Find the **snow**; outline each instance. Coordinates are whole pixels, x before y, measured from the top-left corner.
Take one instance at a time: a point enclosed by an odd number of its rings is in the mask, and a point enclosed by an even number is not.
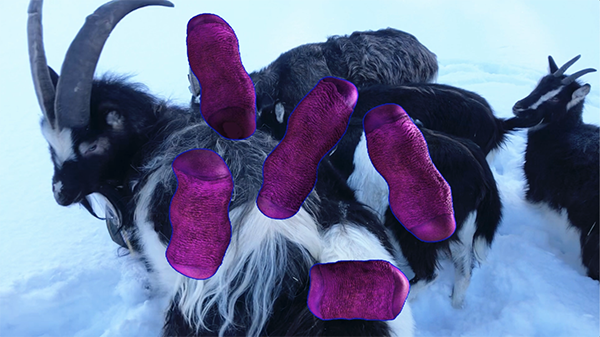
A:
[[[356,31],[392,27],[410,32],[439,56],[440,66],[438,81],[474,91],[487,98],[498,116],[510,117],[512,104],[529,93],[547,70],[546,55],[553,55],[560,65],[579,53],[583,56],[572,69],[600,68],[600,4],[596,1],[499,0],[479,1],[310,1],[296,2],[252,1],[176,2],[176,8],[144,8],[128,16],[111,35],[99,63],[98,72],[129,73],[160,96],[184,104],[188,103],[185,25],[191,16],[208,11],[222,16],[236,29],[245,66],[248,71],[260,69],[286,50],[304,43],[322,41],[328,36]],[[40,110],[34,95],[28,64],[25,29],[27,0],[2,3],[0,81],[0,154],[5,159],[0,167],[0,257],[0,336],[158,336],[166,301],[148,290],[146,272],[131,256],[124,256],[107,234],[104,223],[91,217],[82,207],[59,207],[51,194],[52,167],[48,150],[39,128]],[[599,283],[588,278],[579,260],[580,251],[576,232],[568,227],[565,216],[523,201],[524,182],[521,168],[525,143],[524,131],[510,136],[505,148],[497,153],[491,165],[499,186],[504,205],[504,218],[486,263],[475,270],[463,310],[451,308],[449,297],[453,280],[452,264],[445,260],[439,278],[411,302],[419,336],[600,336]],[[47,0],[44,9],[45,37],[49,63],[58,70],[68,45],[85,19],[102,1]],[[600,125],[599,72],[581,78],[592,85],[584,113],[584,121]]]

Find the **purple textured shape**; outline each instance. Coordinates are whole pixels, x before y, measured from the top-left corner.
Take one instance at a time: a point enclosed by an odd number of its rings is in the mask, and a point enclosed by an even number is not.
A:
[[[188,22],[187,31],[187,43],[188,61],[201,86],[201,93],[200,110],[207,124],[224,137],[235,140],[247,138],[255,132],[256,126],[256,107],[254,86],[240,59],[238,40],[232,28],[219,16],[211,14],[202,14],[193,18]]]
[[[386,261],[377,260],[369,261],[340,261],[335,263],[317,264],[312,267],[310,273],[310,285],[308,299],[309,310],[317,317],[324,320],[339,319],[392,320],[396,318],[403,308],[409,292],[409,282],[405,275],[396,267]]]
[[[180,154],[173,162],[172,167],[177,178],[178,186],[170,205],[170,219],[173,229],[171,239],[166,251],[166,257],[171,266],[177,271],[186,276],[197,279],[207,279],[214,275],[221,264],[231,239],[231,226],[228,214],[228,209],[234,185],[229,169],[221,157],[213,151],[202,149],[195,149]]]
[[[433,242],[444,240],[450,237],[454,232],[456,227],[450,187],[435,166],[431,160],[426,142],[419,130],[402,108],[395,104],[385,104],[374,108],[366,114],[363,120],[369,156],[374,166],[387,182],[389,187],[389,201],[391,210],[398,220],[405,228],[422,241]]]
[[[263,184],[257,199],[257,205],[261,212],[270,218],[281,219],[289,218],[297,213],[316,182],[318,165],[321,160],[335,145],[341,138],[346,131],[350,117],[356,104],[358,95],[355,85],[345,80],[332,77],[325,77],[313,88],[297,106],[289,118],[286,134],[280,143],[266,159],[263,168]]]

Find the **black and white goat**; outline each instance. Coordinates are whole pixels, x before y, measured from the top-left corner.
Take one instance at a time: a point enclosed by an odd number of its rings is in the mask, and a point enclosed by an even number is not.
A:
[[[411,280],[411,297],[417,294],[420,289],[431,282],[436,278],[440,260],[445,255],[449,255],[453,261],[455,269],[455,281],[452,296],[452,306],[462,307],[475,262],[483,262],[491,245],[502,216],[502,208],[501,201],[495,180],[481,148],[472,141],[422,127],[420,129],[427,143],[431,158],[436,167],[451,187],[454,213],[457,227],[455,233],[447,240],[434,243],[422,242],[404,228],[390,211],[388,198],[389,193],[387,184],[381,175],[375,170],[368,156],[366,141],[361,118],[370,109],[380,104],[378,100],[370,101],[368,96],[359,94],[359,98],[347,132],[330,156],[332,163],[355,192],[357,200],[373,208],[385,223],[386,227],[394,233],[394,238],[404,256],[398,256],[398,260],[405,258],[415,275]]]
[[[28,33],[30,61],[35,89],[43,114],[41,129],[49,144],[54,167],[53,188],[56,201],[63,206],[85,202],[90,193],[102,193],[115,211],[113,222],[118,224],[116,233],[127,247],[147,265],[156,291],[171,297],[163,332],[164,336],[223,335],[299,335],[316,336],[385,335],[412,336],[414,324],[409,303],[394,321],[339,320],[323,321],[311,314],[307,307],[310,268],[313,264],[343,260],[383,259],[393,262],[393,247],[387,230],[371,211],[351,199],[352,193],[343,180],[333,174],[319,183],[333,186],[329,193],[312,193],[296,216],[285,220],[274,220],[266,217],[257,209],[255,200],[262,183],[262,166],[266,157],[277,144],[269,135],[258,131],[248,140],[232,141],[220,137],[193,110],[174,107],[146,93],[141,87],[113,78],[93,79],[96,64],[105,41],[117,22],[130,12],[146,5],[173,6],[169,1],[114,1],[102,6],[89,17],[69,48],[59,77],[47,64],[42,39],[41,0],[32,0],[29,9]],[[222,265],[211,279],[200,281],[184,277],[171,268],[164,255],[172,230],[169,220],[169,206],[177,183],[170,164],[178,154],[194,148],[212,149],[225,160],[231,171],[235,186],[230,208],[232,239]]]
[[[359,89],[365,86],[380,84],[395,85],[410,82],[431,82],[437,77],[438,66],[436,55],[430,51],[411,34],[391,28],[376,31],[356,32],[348,36],[332,36],[325,42],[302,45],[284,53],[268,66],[250,75],[256,89],[257,109],[258,114],[257,127],[266,130],[277,139],[282,139],[285,133],[289,115],[302,98],[308,93],[322,77],[333,76],[346,79],[351,82]]]
[[[584,123],[582,117],[584,100],[590,89],[590,85],[577,83],[576,79],[596,69],[587,68],[568,76],[564,72],[580,58],[576,56],[559,69],[553,59],[548,57],[550,74],[543,77],[532,93],[514,105],[513,112],[517,117],[535,125],[529,129],[525,154],[524,171],[528,186],[526,194],[527,200],[534,203],[545,203],[556,211],[566,210],[570,224],[579,230],[583,264],[587,269],[587,275],[597,280],[599,276],[599,235],[598,224],[600,217],[599,182],[600,130],[598,126]]]

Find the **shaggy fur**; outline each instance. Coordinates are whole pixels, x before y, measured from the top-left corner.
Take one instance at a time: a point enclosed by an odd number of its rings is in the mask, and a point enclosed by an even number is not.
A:
[[[267,131],[277,139],[283,139],[289,115],[297,104],[316,84],[322,77],[333,76],[345,79],[353,83],[358,88],[381,83],[395,85],[410,82],[430,82],[436,78],[438,69],[436,56],[418,41],[413,35],[391,28],[375,31],[355,32],[348,36],[332,36],[325,42],[302,45],[284,53],[268,66],[259,71],[250,74],[256,90],[258,118],[257,127]]]
[[[221,264],[226,251],[231,239],[231,226],[228,214],[229,206],[234,186],[230,172],[224,161],[214,152],[204,149],[193,149],[179,155],[173,162],[172,166],[177,179],[177,189],[172,199],[169,212],[173,231],[166,253],[166,258],[174,269],[186,276],[198,279],[205,279],[213,276]]]
[[[96,184],[120,186],[120,197],[132,222],[125,221],[121,232],[128,238],[133,252],[144,262],[151,274],[153,289],[172,298],[164,329],[164,336],[229,335],[302,335],[311,336],[344,335],[412,335],[413,323],[410,307],[406,306],[395,320],[387,322],[356,320],[350,321],[342,320],[322,321],[310,313],[307,306],[310,267],[316,263],[355,259],[362,260],[374,259],[393,261],[392,246],[388,239],[389,233],[372,213],[354,199],[353,194],[330,165],[323,165],[323,180],[318,185],[340,186],[320,195],[311,192],[298,214],[288,220],[275,220],[265,217],[256,206],[255,200],[262,182],[262,164],[277,143],[269,136],[257,131],[250,139],[237,141],[226,140],[213,131],[196,113],[168,106],[151,97],[148,111],[143,112],[151,123],[143,128],[146,141],[139,144],[113,143],[107,148],[109,156],[120,157],[120,151],[134,150],[127,170],[118,172],[122,179],[106,181],[100,179]],[[184,277],[171,268],[164,255],[172,232],[169,216],[169,206],[177,184],[170,164],[179,154],[193,148],[211,149],[223,158],[230,169],[235,186],[232,196],[229,214],[232,226],[232,239],[220,268],[212,278],[202,281]],[[119,81],[96,81],[93,99],[99,106],[108,104],[122,115],[124,126],[131,123],[127,108],[121,108],[121,101],[108,98],[117,96],[123,99],[123,106],[149,96],[138,88],[127,92],[131,97],[112,91],[135,87]],[[350,252],[343,246],[359,247],[369,243],[364,249]],[[87,165],[84,159],[72,165]],[[334,240],[345,242],[342,247]],[[92,114],[92,121],[100,117]],[[99,111],[96,105],[91,111]]]
[[[175,298],[179,298],[179,309],[200,335],[213,333],[243,335],[285,334],[298,335],[325,335],[329,324],[345,334],[376,334],[383,330],[369,331],[383,324],[379,329],[383,329],[387,323],[373,322],[351,322],[346,329],[343,322],[322,322],[307,312],[306,295],[308,284],[308,271],[313,264],[322,260],[323,245],[320,233],[325,229],[317,222],[319,201],[316,195],[309,196],[303,208],[295,217],[281,221],[266,218],[255,206],[254,199],[261,183],[262,163],[275,143],[258,132],[249,140],[232,142],[223,140],[202,123],[191,123],[187,121],[188,126],[170,136],[152,156],[154,164],[145,168],[145,172],[152,172],[148,178],[147,192],[140,191],[136,214],[136,225],[140,227],[139,237],[143,247],[160,247],[168,237],[159,235],[170,231],[170,225],[164,221],[168,204],[168,195],[173,192],[174,179],[170,173],[169,163],[182,148],[196,147],[212,149],[224,158],[231,171],[235,184],[234,194],[230,206],[230,216],[233,229],[232,240],[221,267],[215,276],[206,281],[175,278],[163,267],[154,267],[166,263],[159,254],[149,251],[142,254],[151,258],[150,267],[160,271],[158,277],[164,288],[175,290]],[[349,215],[357,213],[350,205],[336,203],[337,207],[345,207],[345,214],[341,214],[335,222],[343,227],[354,223]],[[166,327],[167,335],[176,311],[172,310],[169,314]],[[378,253],[381,259],[392,258]],[[153,217],[163,214],[162,221]],[[330,208],[322,208],[323,212],[328,212]],[[366,212],[358,209],[358,214]],[[172,284],[180,284],[176,289]]]

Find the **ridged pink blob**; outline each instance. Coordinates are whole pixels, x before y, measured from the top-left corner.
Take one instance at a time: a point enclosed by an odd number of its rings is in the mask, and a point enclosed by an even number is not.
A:
[[[393,320],[399,315],[406,301],[409,291],[409,282],[404,274],[396,267],[386,261],[378,260],[369,261],[340,261],[335,263],[317,264],[312,267],[310,273],[310,285],[308,299],[308,308],[314,315],[323,320],[340,319]]]
[[[276,219],[283,219],[291,217],[297,213],[316,182],[318,165],[322,158],[331,150],[344,134],[358,97],[356,87],[351,83],[342,79],[331,77],[325,77],[313,88],[297,106],[289,118],[286,134],[280,143],[267,158],[263,167],[263,184],[257,199],[257,204],[262,213],[269,217]]]
[[[173,229],[171,239],[166,252],[166,257],[171,266],[177,271],[186,276],[197,279],[207,279],[214,275],[221,264],[231,239],[231,226],[228,214],[228,209],[234,185],[229,169],[221,157],[213,151],[202,149],[195,149],[180,154],[173,162],[172,167],[177,178],[178,186],[170,205],[170,218]]]
[[[403,109],[395,104],[386,104],[374,108],[367,113],[364,118],[364,126],[369,156],[374,166],[386,181],[389,187],[389,201],[391,210],[401,224],[421,241],[435,242],[447,239],[454,233],[456,227],[450,187],[431,161],[427,145],[420,131]]]
[[[187,31],[187,43],[188,61],[201,86],[200,110],[207,124],[224,137],[235,140],[249,138],[256,130],[256,106],[254,86],[241,61],[238,42],[237,38],[232,28],[219,16],[211,14],[201,14],[191,19],[188,24]]]

